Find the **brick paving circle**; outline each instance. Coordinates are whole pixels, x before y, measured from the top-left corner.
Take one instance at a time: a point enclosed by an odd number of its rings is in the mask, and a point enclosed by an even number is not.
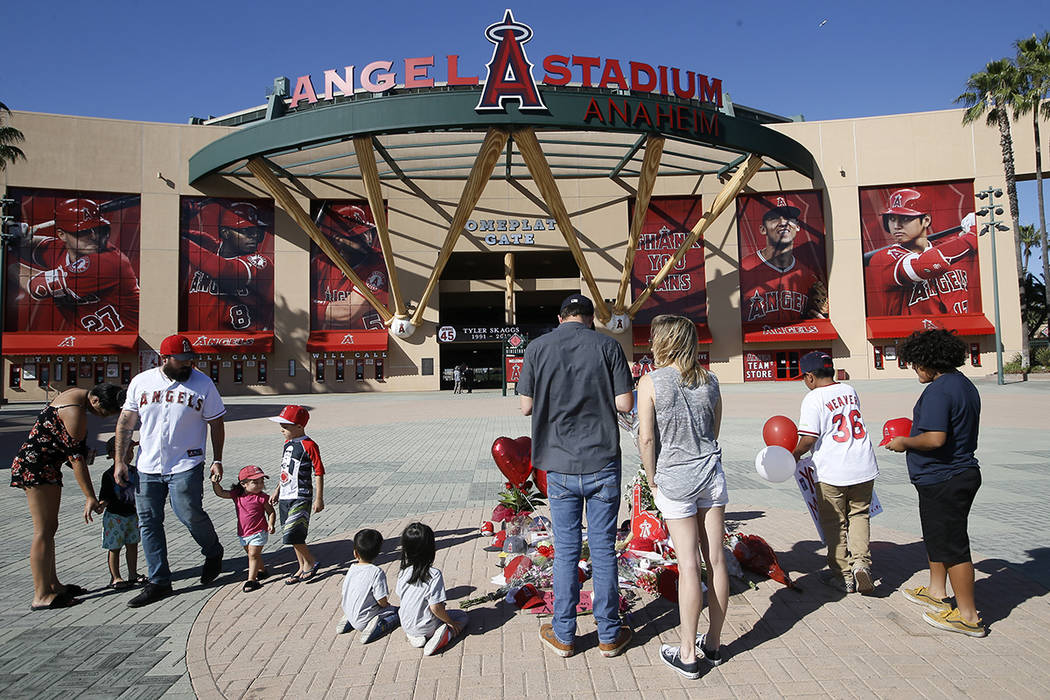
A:
[[[976,556],[978,575],[976,597],[991,635],[980,640],[933,629],[921,620],[922,609],[906,601],[898,591],[924,582],[925,550],[915,536],[884,527],[885,515],[872,521],[872,553],[880,585],[874,596],[840,595],[818,582],[817,572],[825,561],[807,513],[732,503],[726,517],[742,530],[765,536],[799,586],[799,593],[767,580],[732,596],[723,638],[725,663],[692,682],[669,670],[657,657],[661,642],[677,644],[678,610],[664,601],[644,596],[628,617],[635,639],[622,657],[607,660],[599,655],[593,618],[581,616],[575,656],[564,660],[545,650],[537,636],[542,620],[500,602],[469,609],[469,631],[441,654],[427,658],[409,645],[400,629],[367,646],[358,643],[355,632],[337,635],[341,578],[352,558],[352,531],[331,537],[313,547],[322,564],[321,577],[313,583],[284,586],[283,577],[294,570],[294,560],[287,550],[267,558],[278,574],[255,593],[242,593],[240,580],[222,587],[207,602],[190,629],[186,660],[194,691],[200,698],[352,697],[356,698],[539,697],[663,698],[697,696],[708,698],[776,697],[802,695],[833,697],[1050,697],[1050,597],[1045,589],[1000,561]],[[435,565],[443,571],[452,610],[459,608],[455,601],[493,590],[496,554],[482,550],[488,539],[477,536],[477,526],[486,516],[485,508],[468,508],[388,521],[376,527],[387,538],[377,563],[386,571],[392,589],[397,570],[397,536],[407,523],[418,518],[434,527],[439,548]]]

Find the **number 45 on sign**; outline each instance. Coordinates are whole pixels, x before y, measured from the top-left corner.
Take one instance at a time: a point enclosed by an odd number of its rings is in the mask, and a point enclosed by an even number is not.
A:
[[[818,499],[815,475],[816,473],[815,466],[811,457],[805,457],[797,463],[795,478],[805,503],[813,521],[820,541],[825,544],[819,516]],[[871,499],[869,517],[874,517],[883,511],[881,504],[873,489]]]

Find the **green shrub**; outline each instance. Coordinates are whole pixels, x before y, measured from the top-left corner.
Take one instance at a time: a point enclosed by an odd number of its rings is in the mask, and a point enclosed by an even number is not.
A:
[[[1041,365],[1045,367],[1050,367],[1050,346],[1047,346],[1036,349],[1033,354],[1034,360],[1033,364]]]
[[[1021,353],[1015,353],[1008,362],[1004,363],[1003,368],[1004,372],[1011,373],[1021,373],[1022,369],[1021,362]]]

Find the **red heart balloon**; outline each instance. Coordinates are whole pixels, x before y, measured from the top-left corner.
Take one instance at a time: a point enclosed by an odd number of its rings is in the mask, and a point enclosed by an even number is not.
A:
[[[533,469],[531,462],[531,438],[524,436],[513,440],[507,437],[500,437],[495,440],[491,449],[492,456],[497,466],[507,479],[516,487],[520,488],[529,477]]]
[[[544,497],[548,497],[547,488],[547,472],[533,466],[533,479],[540,494]]]

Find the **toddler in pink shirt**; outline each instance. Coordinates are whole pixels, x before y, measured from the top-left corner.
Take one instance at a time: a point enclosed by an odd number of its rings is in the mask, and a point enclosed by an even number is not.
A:
[[[262,551],[268,539],[268,533],[274,533],[276,515],[265,489],[264,479],[268,478],[258,466],[250,465],[241,469],[238,475],[238,483],[228,491],[222,488],[216,475],[212,480],[214,493],[219,497],[233,500],[238,520],[237,529],[239,540],[248,556],[248,578],[243,588],[244,593],[254,591],[261,587],[259,579],[268,577],[262,558]]]

